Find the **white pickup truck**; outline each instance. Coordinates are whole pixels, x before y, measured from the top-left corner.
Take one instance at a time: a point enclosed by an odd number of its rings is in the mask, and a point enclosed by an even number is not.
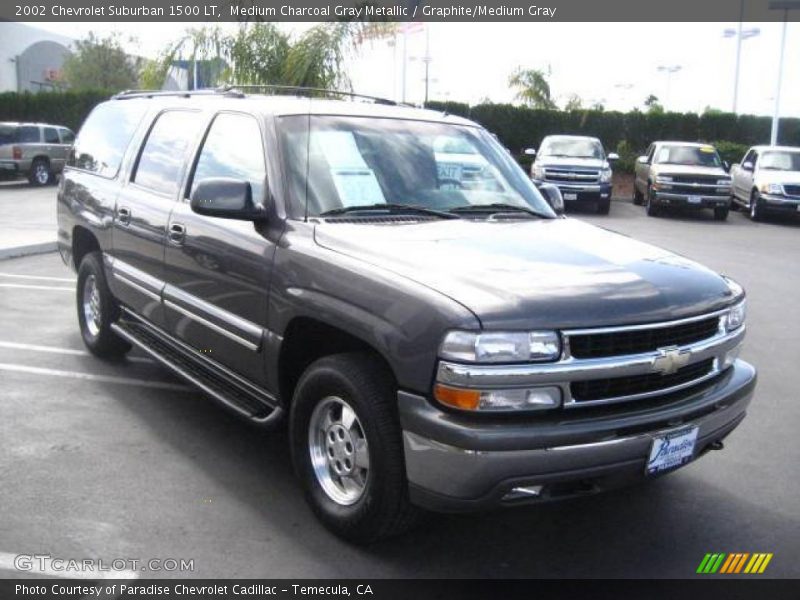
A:
[[[735,164],[731,167],[733,203],[748,209],[752,220],[760,220],[765,212],[784,212],[795,213],[800,212],[800,147],[764,146],[754,146],[748,150],[740,164]]]

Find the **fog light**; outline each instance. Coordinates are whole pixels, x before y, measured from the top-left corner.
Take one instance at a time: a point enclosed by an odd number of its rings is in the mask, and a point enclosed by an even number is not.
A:
[[[558,408],[561,403],[561,390],[557,387],[549,387],[518,389],[476,390],[452,387],[437,383],[434,387],[434,395],[435,399],[445,405],[464,410],[480,411],[543,410]]]

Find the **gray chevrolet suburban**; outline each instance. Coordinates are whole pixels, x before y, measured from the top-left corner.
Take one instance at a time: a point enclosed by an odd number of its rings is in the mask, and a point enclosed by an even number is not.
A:
[[[294,467],[316,516],[335,533],[353,541],[368,542],[407,530],[424,511],[471,511],[589,494],[668,473],[717,448],[744,417],[755,387],[756,371],[737,356],[745,333],[745,296],[737,283],[681,256],[559,215],[500,144],[480,126],[459,117],[362,98],[307,97],[301,88],[291,96],[253,93],[242,87],[190,93],[123,93],[96,107],[80,130],[58,189],[58,242],[63,259],[77,270],[77,315],[87,349],[103,359],[119,359],[134,345],[252,424],[267,429],[287,420]]]
[[[26,177],[32,185],[41,186],[52,183],[63,168],[69,149],[75,138],[74,133],[66,127],[37,123],[0,122],[0,177],[7,178]]]

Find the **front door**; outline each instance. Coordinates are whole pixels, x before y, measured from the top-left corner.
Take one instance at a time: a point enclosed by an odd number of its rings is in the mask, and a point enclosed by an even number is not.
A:
[[[198,154],[181,201],[176,204],[170,217],[166,252],[164,301],[169,330],[175,336],[206,356],[233,369],[255,383],[264,384],[263,339],[267,313],[267,296],[275,244],[260,232],[260,227],[252,222],[231,220],[199,215],[192,211],[189,202],[192,190],[199,181],[210,178],[230,178],[249,181],[255,203],[264,204],[266,185],[265,151],[261,123],[251,115],[221,111],[212,121]]]
[[[113,257],[112,271],[115,294],[126,305],[155,324],[163,327],[165,323],[161,297],[164,285],[164,249],[168,219],[178,196],[188,152],[195,141],[200,128],[200,112],[168,109],[157,116],[141,147],[130,178],[117,197],[113,234]]]

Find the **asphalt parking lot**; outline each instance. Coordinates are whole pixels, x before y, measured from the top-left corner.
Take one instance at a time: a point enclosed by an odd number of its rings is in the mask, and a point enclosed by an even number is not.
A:
[[[614,202],[610,217],[576,213],[574,216],[687,255],[738,280],[749,290],[749,332],[743,357],[758,366],[761,378],[748,418],[726,442],[726,448],[650,484],[590,498],[479,515],[435,516],[417,532],[367,548],[352,547],[333,537],[316,522],[292,476],[284,433],[265,434],[234,418],[139,354],[117,365],[102,362],[84,353],[74,310],[74,276],[54,254],[0,261],[0,482],[0,577],[14,577],[12,557],[21,553],[80,559],[192,559],[193,572],[141,572],[138,576],[247,577],[643,577],[691,577],[706,552],[774,552],[766,576],[800,578],[800,443],[800,369],[800,220],[752,223],[739,212],[722,224],[707,214],[654,219],[630,203]]]

